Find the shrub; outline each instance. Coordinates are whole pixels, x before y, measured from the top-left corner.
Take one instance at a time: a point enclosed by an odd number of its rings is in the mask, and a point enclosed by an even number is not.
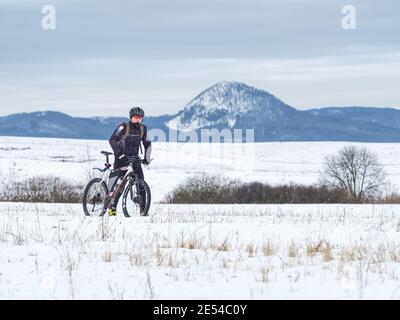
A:
[[[276,204],[285,203],[338,203],[349,202],[350,200],[346,192],[338,189],[331,189],[324,186],[307,186],[295,184],[271,186],[271,185],[259,182],[241,182],[237,180],[230,179],[219,176],[203,175],[189,178],[182,184],[167,195],[164,202],[169,203],[178,203],[182,204],[199,203],[221,204],[236,203]]]
[[[34,202],[57,203],[80,203],[84,187],[82,184],[75,184],[57,177],[47,176],[49,177],[34,177],[21,181],[10,181],[5,183],[0,191],[0,201],[23,202]]]

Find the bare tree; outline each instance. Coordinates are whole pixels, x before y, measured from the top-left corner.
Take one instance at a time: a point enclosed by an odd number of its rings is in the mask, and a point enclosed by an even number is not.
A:
[[[325,158],[324,167],[321,173],[321,181],[323,185],[344,190],[349,194],[352,199],[359,202],[363,201],[365,197],[374,196],[379,193],[386,182],[386,176],[382,167],[378,162],[377,156],[363,147],[361,148],[354,146],[343,147],[336,155],[330,155]]]

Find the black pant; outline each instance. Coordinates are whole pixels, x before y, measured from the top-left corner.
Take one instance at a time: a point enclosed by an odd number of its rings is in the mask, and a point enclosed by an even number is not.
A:
[[[121,167],[128,166],[129,164],[129,160],[121,160],[117,159],[114,163],[114,170],[120,169]],[[141,164],[138,164],[135,169],[135,172],[138,176],[138,178],[144,180],[144,176]],[[121,170],[121,172],[120,176],[124,176],[126,172]]]
[[[129,165],[129,161],[116,159],[114,163],[114,170],[118,170],[122,167]],[[137,165],[134,169],[139,179],[144,180],[144,176],[143,171],[141,164],[137,164]],[[119,200],[122,195],[122,191],[116,195],[116,197],[113,203],[113,207],[116,208],[118,204]],[[145,192],[141,190],[140,189],[140,194],[142,198],[143,205],[144,207],[145,196]],[[120,170],[119,177],[123,177],[126,173],[126,170]]]

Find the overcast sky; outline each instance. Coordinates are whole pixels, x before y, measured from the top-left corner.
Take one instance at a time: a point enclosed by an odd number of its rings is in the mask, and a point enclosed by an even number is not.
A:
[[[81,116],[125,116],[130,106],[141,105],[149,115],[175,113],[201,91],[219,81],[239,81],[267,90],[295,108],[302,109],[326,106],[357,106],[400,107],[400,0],[350,0],[346,1],[324,0],[150,0],[135,1],[71,0],[0,0],[0,116],[18,112],[28,112],[42,110],[55,110]],[[344,30],[341,25],[343,5],[352,4],[357,10],[356,30]],[[42,7],[46,4],[54,5],[56,12],[56,30],[47,31],[42,28]]]

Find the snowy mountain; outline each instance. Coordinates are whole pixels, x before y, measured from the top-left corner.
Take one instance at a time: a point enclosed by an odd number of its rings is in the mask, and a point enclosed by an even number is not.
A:
[[[166,125],[170,128],[179,131],[186,131],[209,127],[223,127],[234,128],[240,118],[246,115],[257,114],[261,113],[272,121],[276,121],[284,116],[284,114],[295,110],[267,92],[238,82],[221,82],[214,85],[201,93],[186,105],[182,111],[175,117],[170,120]]]
[[[300,111],[286,104],[276,97],[264,90],[258,89],[240,82],[220,82],[205,90],[185,105],[183,109],[174,115],[165,115],[145,118],[145,123],[150,129],[154,128],[161,129],[168,136],[170,131],[187,132],[191,130],[212,129],[254,129],[255,141],[350,141],[379,142],[400,142],[400,110],[392,108],[348,107],[335,107],[323,108]],[[88,139],[108,139],[117,125],[129,119],[122,117],[98,117],[86,118],[74,117],[58,112],[49,111],[45,112],[21,113],[0,118],[0,135],[11,136],[52,137]]]
[[[238,129],[254,129],[256,141],[333,141],[337,140],[348,141],[362,141],[389,142],[400,141],[400,110],[385,108],[377,108],[357,107],[325,108],[300,111],[286,104],[266,91],[249,86],[243,83],[235,82],[220,82],[202,92],[185,106],[180,112],[166,124],[170,128],[179,131],[185,131],[216,128],[221,129],[225,128]]]
[[[60,112],[50,111],[44,112],[18,113],[3,117],[0,117],[0,136],[15,136],[38,137],[66,138],[81,139],[93,139],[108,140],[117,126],[123,122],[128,122],[128,117],[94,117],[88,118],[74,117]],[[146,124],[150,127],[165,128],[164,123],[173,116],[146,117]]]

